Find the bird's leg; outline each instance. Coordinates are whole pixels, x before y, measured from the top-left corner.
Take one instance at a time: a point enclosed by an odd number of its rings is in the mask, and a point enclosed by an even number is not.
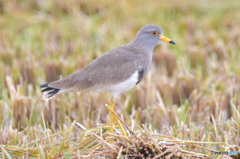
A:
[[[110,130],[112,134],[113,132],[113,120],[114,116],[113,112],[114,110],[115,100],[111,99],[111,103],[112,103],[110,107],[111,108],[110,112],[111,116],[110,121]]]
[[[125,136],[127,138],[128,138],[121,124],[113,112],[114,110],[115,103],[116,99],[115,100],[114,99],[112,103],[111,101],[112,105],[110,106],[111,110],[109,110],[111,115],[111,118],[113,118],[114,118],[121,131],[124,137]],[[113,131],[113,127],[111,125],[111,119],[110,120],[110,124],[111,128],[110,126],[110,132],[112,128]]]
[[[113,109],[111,110],[111,109],[109,109],[110,132],[113,133],[113,114],[112,111],[113,111]],[[110,108],[112,108],[112,104],[113,104],[113,98],[112,97],[109,106]],[[113,107],[115,106],[113,105]],[[115,100],[114,101],[115,101]],[[115,103],[115,102],[114,102]]]
[[[123,135],[124,136],[128,139],[129,139],[124,130],[121,124],[115,115],[114,113],[113,116],[115,120],[121,131]]]

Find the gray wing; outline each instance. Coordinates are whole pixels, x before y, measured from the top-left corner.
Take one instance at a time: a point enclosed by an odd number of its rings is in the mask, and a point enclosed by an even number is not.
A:
[[[124,81],[129,78],[132,74],[140,69],[142,70],[141,66],[144,60],[146,60],[144,56],[138,53],[132,48],[131,49],[125,45],[114,49],[106,53],[100,57],[96,59],[88,65],[82,69],[64,78],[57,81],[51,82],[46,86],[52,88],[62,90],[62,92],[80,91],[87,90],[91,90],[92,87],[101,85],[116,84]]]

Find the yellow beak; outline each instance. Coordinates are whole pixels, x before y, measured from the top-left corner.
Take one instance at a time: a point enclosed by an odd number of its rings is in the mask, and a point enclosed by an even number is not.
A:
[[[160,35],[159,39],[165,42],[176,45],[176,43],[170,39],[162,35]]]

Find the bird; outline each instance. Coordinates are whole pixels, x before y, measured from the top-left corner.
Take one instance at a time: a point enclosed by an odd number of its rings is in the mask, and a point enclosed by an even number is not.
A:
[[[176,45],[176,43],[163,35],[163,31],[159,26],[152,24],[147,24],[142,27],[137,33],[135,39],[131,42],[125,45],[120,46],[109,51],[94,60],[89,64],[83,68],[61,79],[48,83],[41,85],[42,91],[40,92],[48,92],[45,97],[49,98],[53,96],[61,93],[82,92],[88,91],[99,92],[108,92],[112,95],[109,107],[110,128],[110,132],[113,132],[113,118],[114,118],[121,130],[123,135],[126,136],[126,134],[123,129],[121,125],[117,120],[113,113],[116,97],[120,94],[128,91],[140,83],[148,71],[150,67],[152,59],[153,50],[156,46],[162,42],[165,42]]]

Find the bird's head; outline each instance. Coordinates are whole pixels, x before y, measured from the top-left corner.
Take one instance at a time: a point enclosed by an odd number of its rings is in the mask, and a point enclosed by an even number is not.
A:
[[[151,24],[149,24],[144,26],[138,31],[138,32],[134,41],[136,41],[142,45],[145,45],[153,49],[154,47],[162,42],[166,42],[171,44],[175,44],[175,42],[164,36],[163,33],[162,29],[159,26]]]

